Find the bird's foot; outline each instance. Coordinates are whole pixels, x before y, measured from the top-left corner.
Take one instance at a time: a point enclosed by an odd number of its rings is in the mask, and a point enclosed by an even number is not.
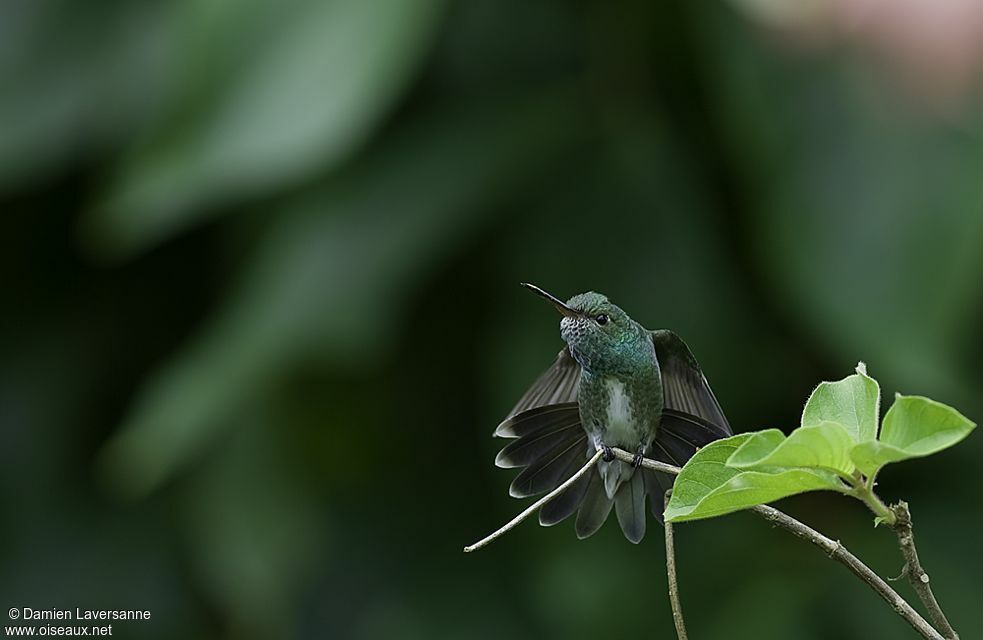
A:
[[[640,447],[634,455],[631,462],[632,467],[636,469],[641,466],[644,459],[645,449]]]
[[[614,460],[615,456],[613,452],[611,447],[610,447],[601,443],[600,447],[603,452],[602,460],[606,462],[610,462]]]

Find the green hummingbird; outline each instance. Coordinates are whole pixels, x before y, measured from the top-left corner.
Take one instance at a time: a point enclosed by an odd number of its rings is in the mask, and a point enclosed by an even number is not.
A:
[[[579,294],[564,302],[532,284],[521,284],[552,303],[562,316],[559,333],[566,344],[552,365],[537,379],[495,431],[496,436],[514,439],[497,454],[496,465],[503,468],[525,467],[509,486],[512,497],[526,497],[553,490],[573,474],[599,449],[606,453],[594,468],[543,507],[538,518],[544,527],[556,524],[579,510],[574,528],[580,540],[594,534],[606,520],[613,506],[625,537],[638,544],[646,531],[645,502],[648,495],[653,515],[661,523],[664,491],[673,485],[670,476],[639,467],[644,456],[681,466],[701,447],[714,440],[732,435],[731,428],[688,346],[670,330],[647,330],[601,294],[593,292]],[[635,453],[631,465],[614,458],[610,450],[614,446]]]

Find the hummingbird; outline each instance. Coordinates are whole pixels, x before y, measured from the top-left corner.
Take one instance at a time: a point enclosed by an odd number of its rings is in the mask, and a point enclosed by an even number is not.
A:
[[[607,519],[613,507],[624,535],[633,543],[641,542],[646,530],[645,502],[648,497],[653,516],[662,523],[664,492],[672,486],[672,477],[639,466],[645,456],[681,467],[701,447],[733,432],[699,365],[685,342],[671,330],[647,330],[602,294],[594,292],[581,293],[564,302],[531,283],[522,285],[551,303],[561,315],[560,333],[565,344],[551,366],[534,381],[493,435],[513,440],[497,454],[495,464],[502,468],[524,468],[510,485],[510,496],[521,498],[551,491],[573,475],[597,451],[605,452],[595,467],[540,509],[539,524],[551,527],[577,512],[575,532],[581,540],[595,533]],[[610,451],[614,446],[634,453],[632,464],[616,459]]]

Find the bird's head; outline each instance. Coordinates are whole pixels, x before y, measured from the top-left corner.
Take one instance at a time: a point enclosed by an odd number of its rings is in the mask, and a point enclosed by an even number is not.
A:
[[[621,308],[611,303],[606,296],[593,292],[579,294],[564,302],[534,285],[523,283],[525,287],[551,302],[563,317],[560,323],[561,336],[568,346],[574,358],[588,370],[599,373],[621,369],[627,358],[634,356],[643,345],[643,331]]]

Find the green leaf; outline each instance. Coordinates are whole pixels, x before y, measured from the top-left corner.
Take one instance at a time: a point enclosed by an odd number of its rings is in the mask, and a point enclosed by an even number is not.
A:
[[[760,470],[767,467],[803,467],[823,469],[847,476],[851,475],[855,468],[849,456],[854,443],[850,435],[840,423],[826,421],[815,425],[798,428],[786,438],[777,430],[770,430],[756,434],[728,459],[727,465],[735,468]]]
[[[741,471],[726,465],[726,461],[743,445],[757,434],[740,434],[708,445],[691,458],[675,481],[672,497],[664,515],[667,521],[675,522],[714,517],[810,490],[844,490],[844,486],[834,474],[818,470],[788,469],[770,472],[762,471]]]
[[[740,434],[732,437],[713,442],[697,452],[685,465],[674,482],[672,496],[664,514],[666,521],[675,521],[692,513],[698,504],[711,492],[742,472],[726,466],[726,461],[746,442],[752,438],[752,434]]]
[[[888,463],[900,461],[912,457],[902,449],[876,441],[870,441],[855,445],[850,454],[851,458],[857,467],[867,477],[875,476],[881,467]]]
[[[898,395],[895,402],[885,416],[879,441],[859,443],[851,452],[851,458],[860,470],[868,476],[873,476],[886,464],[912,458],[930,455],[952,446],[962,440],[975,428],[975,424],[951,407],[924,397]]]
[[[727,466],[739,468],[749,466],[766,457],[785,441],[786,437],[780,429],[769,429],[750,434],[750,438],[735,451],[726,462]]]
[[[976,425],[952,407],[925,397],[897,395],[895,402],[885,416],[880,442],[893,445],[917,455],[930,455],[955,444],[967,436]]]
[[[880,391],[878,383],[867,375],[865,366],[861,362],[857,368],[857,373],[836,382],[823,382],[813,391],[804,408],[800,426],[810,426],[826,421],[837,422],[844,426],[855,442],[863,442],[873,440],[877,437],[877,425],[880,401]]]

